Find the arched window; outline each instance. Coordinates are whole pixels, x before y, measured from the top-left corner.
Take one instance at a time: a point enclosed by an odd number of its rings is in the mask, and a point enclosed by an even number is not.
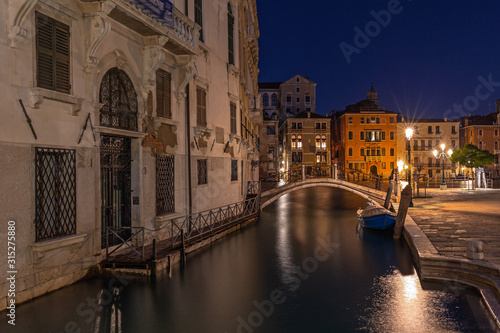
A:
[[[498,150],[498,141],[495,141],[494,145],[494,149],[497,150]]]
[[[109,70],[103,77],[100,88],[99,101],[103,105],[100,111],[100,125],[103,126],[135,131],[137,130],[137,109],[138,111],[137,95],[130,79],[124,71],[114,67]]]
[[[320,135],[316,135],[316,148],[321,148],[321,140]]]
[[[273,106],[277,106],[277,94],[273,93],[271,97],[271,105]]]
[[[326,149],[326,135],[322,135],[321,140],[321,148]]]
[[[483,149],[483,145],[482,141],[479,141],[478,146],[479,149]]]
[[[297,138],[297,148],[302,148],[302,135],[298,135]]]
[[[269,106],[269,97],[267,93],[263,94],[262,101],[263,99],[263,106]]]
[[[297,147],[296,136],[297,135],[292,135],[291,138],[291,147],[292,149]]]

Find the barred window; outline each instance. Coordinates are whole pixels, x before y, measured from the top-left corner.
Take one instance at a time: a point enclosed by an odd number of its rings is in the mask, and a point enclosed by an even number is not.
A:
[[[114,67],[107,71],[102,80],[100,88],[99,101],[103,105],[100,111],[100,124],[103,126],[135,131],[137,130],[137,114],[138,108],[137,95],[133,86],[132,82],[126,73],[121,69]]]
[[[175,172],[174,155],[157,155],[156,166],[156,212],[157,216],[175,212]]]
[[[36,242],[51,239],[76,233],[76,179],[75,150],[47,148],[36,148],[35,153],[35,191],[36,195],[35,202],[36,218],[35,216]]]
[[[236,160],[231,160],[231,181],[237,181],[238,179],[238,161]]]
[[[171,74],[168,72],[161,69],[158,69],[156,73],[156,79],[157,113],[157,117],[164,117],[170,119],[172,118],[171,103]]]
[[[202,185],[207,184],[207,159],[198,159],[197,162],[198,183],[198,185]]]
[[[232,103],[230,103],[230,118],[231,124],[230,122],[231,132],[233,134],[237,134],[237,130],[236,111],[236,104]]]
[[[197,103],[197,126],[203,127],[207,127],[206,110],[206,90],[200,87],[197,87],[196,93]]]
[[[69,94],[71,89],[70,82],[70,31],[69,26],[43,14],[36,12],[36,44],[37,78],[37,86],[43,88],[57,91]]]

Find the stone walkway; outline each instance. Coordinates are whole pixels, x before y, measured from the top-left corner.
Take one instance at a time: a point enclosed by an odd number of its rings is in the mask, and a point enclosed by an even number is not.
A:
[[[482,240],[485,260],[500,267],[500,190],[477,190],[473,191],[450,189],[443,191],[436,189],[428,189],[427,194],[430,198],[413,198],[414,207],[409,209],[409,214],[426,235],[441,255],[459,258],[466,258],[466,239]]]

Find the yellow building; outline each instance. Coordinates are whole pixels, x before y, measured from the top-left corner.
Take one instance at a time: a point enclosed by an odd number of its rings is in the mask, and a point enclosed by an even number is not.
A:
[[[332,130],[332,163],[336,164],[340,173],[369,173],[375,175],[381,175],[385,178],[389,176],[396,166],[397,156],[397,112],[388,111],[379,107],[377,95],[372,85],[367,94],[367,99],[361,101],[356,104],[347,106],[346,110],[333,113]]]

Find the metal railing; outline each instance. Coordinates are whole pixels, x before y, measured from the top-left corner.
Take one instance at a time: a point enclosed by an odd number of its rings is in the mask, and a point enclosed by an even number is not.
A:
[[[360,171],[354,170],[347,170],[343,171],[339,171],[338,175],[338,179],[346,181],[355,184],[360,185],[379,190],[383,191],[387,191],[390,181],[389,179],[385,179],[381,176],[371,174],[367,174]]]
[[[445,179],[445,181],[447,188],[465,189],[486,188],[493,188],[493,179],[485,179],[486,187],[478,187],[474,179],[455,179],[451,178],[449,179]],[[440,188],[442,181],[441,179],[431,179],[423,181],[421,179],[417,185],[421,188]]]
[[[204,234],[210,232],[219,227],[258,214],[260,210],[260,192],[254,197],[243,201],[196,213],[179,218],[170,220],[171,222],[171,236],[172,248],[174,248],[180,240],[182,229],[184,232],[185,240],[189,240],[190,237],[203,235]]]
[[[121,227],[109,226],[105,227],[106,235],[106,260],[108,260],[110,255],[115,252],[119,249],[124,245],[125,245],[138,255],[142,257],[143,261],[145,259],[144,242],[144,227]],[[136,235],[142,240],[140,242],[139,251],[133,246],[132,241]],[[114,238],[115,242],[112,246],[118,245],[109,253],[110,244],[109,243],[110,237]],[[125,240],[122,236],[125,234],[131,234]],[[116,245],[117,240],[122,242]],[[128,231],[130,232],[123,232]]]
[[[261,188],[261,186],[260,181],[248,181],[247,194],[248,195],[256,195],[260,194]]]

